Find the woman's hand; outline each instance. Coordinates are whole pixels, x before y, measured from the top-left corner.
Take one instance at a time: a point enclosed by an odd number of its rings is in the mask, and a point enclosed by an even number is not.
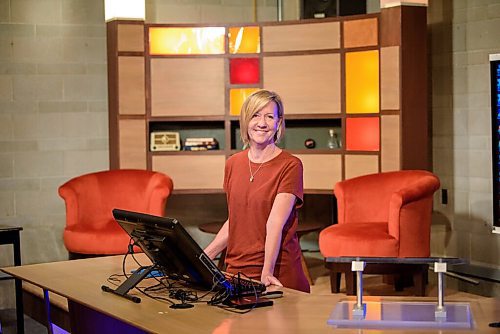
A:
[[[272,285],[280,286],[281,287],[283,286],[281,282],[275,277],[271,274],[262,273],[261,277],[261,281],[266,287]]]

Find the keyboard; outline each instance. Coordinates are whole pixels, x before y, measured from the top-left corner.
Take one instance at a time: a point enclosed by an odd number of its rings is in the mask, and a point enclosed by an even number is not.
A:
[[[233,275],[225,274],[226,278],[229,282],[231,286],[231,295],[238,297],[244,296],[255,295],[255,294],[259,295],[266,290],[266,286],[261,282],[244,277],[238,274],[237,275]]]

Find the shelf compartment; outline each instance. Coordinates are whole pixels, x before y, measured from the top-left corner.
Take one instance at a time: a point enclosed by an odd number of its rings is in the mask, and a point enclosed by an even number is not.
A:
[[[181,144],[182,148],[186,138],[215,138],[219,144],[219,151],[224,149],[226,145],[225,142],[225,136],[224,121],[199,121],[165,121],[149,122],[149,139],[152,132],[179,132]]]
[[[310,151],[321,150],[328,150],[329,129],[333,129],[337,137],[338,143],[336,148],[330,151],[339,151],[343,146],[343,133],[340,118],[329,118],[327,119],[285,119],[285,135],[281,142],[277,145],[280,147],[289,150],[300,150],[307,149],[304,142],[308,139],[313,139],[315,143],[315,148]],[[231,123],[231,149],[241,150],[243,146],[240,137],[239,121],[233,120]]]

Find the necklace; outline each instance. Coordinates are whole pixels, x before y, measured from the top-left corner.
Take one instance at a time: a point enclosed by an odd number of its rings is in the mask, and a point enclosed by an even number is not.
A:
[[[250,176],[249,181],[252,182],[253,182],[254,179],[256,174],[258,173],[261,168],[267,161],[263,160],[265,161],[261,163],[260,164],[256,171],[254,172],[252,172],[251,162],[250,161],[250,157],[248,157],[248,162],[249,166]],[[271,154],[271,158],[273,155],[275,150],[275,146]]]
[[[256,171],[255,172],[254,174],[252,171],[250,159],[248,159],[250,174],[250,182],[253,182],[255,176],[261,168],[263,166],[264,162],[260,164]]]

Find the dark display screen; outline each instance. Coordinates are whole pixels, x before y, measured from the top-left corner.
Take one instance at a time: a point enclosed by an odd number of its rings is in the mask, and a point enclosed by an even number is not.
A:
[[[491,91],[491,106],[492,132],[493,174],[494,178],[493,187],[493,219],[494,226],[500,226],[500,198],[499,194],[500,188],[500,55],[492,55],[490,58]]]

